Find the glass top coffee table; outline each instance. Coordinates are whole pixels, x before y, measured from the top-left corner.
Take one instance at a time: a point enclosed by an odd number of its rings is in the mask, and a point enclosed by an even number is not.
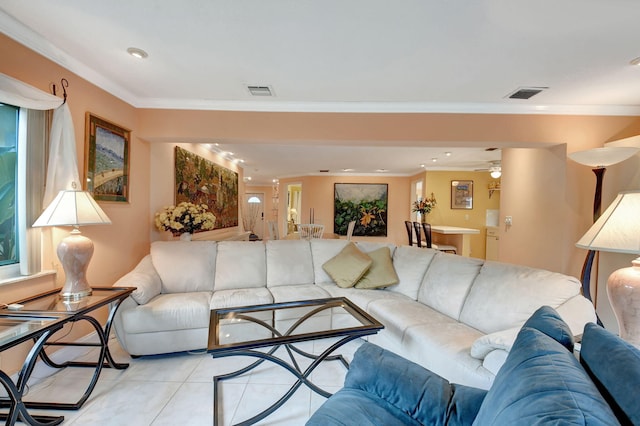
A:
[[[212,309],[210,319],[208,351],[213,357],[242,356],[257,358],[255,362],[239,370],[227,374],[214,377],[214,424],[219,424],[219,382],[247,373],[265,361],[278,365],[295,376],[297,380],[285,394],[272,405],[260,413],[237,425],[251,425],[263,419],[281,407],[294,393],[303,384],[326,398],[332,395],[311,382],[308,377],[322,361],[338,360],[348,369],[348,363],[341,354],[332,354],[346,343],[361,337],[376,333],[385,326],[346,298],[330,298],[241,307]],[[327,348],[320,354],[311,354],[300,349],[296,344],[309,341],[333,338]],[[294,353],[313,361],[304,370],[295,359]],[[285,356],[279,356],[275,353],[280,347],[285,349]]]

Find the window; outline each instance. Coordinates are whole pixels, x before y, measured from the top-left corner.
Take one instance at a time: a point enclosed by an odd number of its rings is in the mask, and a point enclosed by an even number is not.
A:
[[[45,169],[44,158],[46,135],[46,112],[16,107],[0,103],[0,280],[15,278],[21,275],[29,275],[41,271],[41,238],[39,229],[32,229],[31,225],[41,210]]]
[[[16,202],[17,184],[17,159],[19,116],[19,109],[8,105],[0,104],[0,267],[19,263],[19,243],[18,238]]]

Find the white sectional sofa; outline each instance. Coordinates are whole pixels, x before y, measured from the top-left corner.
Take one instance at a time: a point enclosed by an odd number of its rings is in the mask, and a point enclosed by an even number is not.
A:
[[[154,242],[148,255],[129,273],[113,285],[138,287],[121,305],[114,322],[115,333],[124,349],[135,356],[203,349],[207,344],[210,309],[216,308],[345,296],[379,320],[386,328],[368,340],[418,363],[453,382],[488,389],[504,360],[521,325],[540,306],[547,305],[556,309],[576,335],[581,333],[585,323],[596,321],[593,305],[580,294],[580,283],[576,278],[543,270],[452,255],[429,249],[368,243],[356,243],[357,248],[366,253],[387,246],[398,280],[397,284],[378,289],[342,288],[337,285],[322,267],[325,263],[340,253],[350,243],[345,240],[280,240],[264,242],[230,241]],[[296,318],[274,318],[275,323],[293,322]],[[328,312],[325,321],[341,321]]]

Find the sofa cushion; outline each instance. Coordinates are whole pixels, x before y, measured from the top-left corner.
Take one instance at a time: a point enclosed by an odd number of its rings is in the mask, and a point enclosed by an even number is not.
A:
[[[344,389],[333,396],[312,417],[307,425],[362,425],[468,425],[475,417],[486,393],[482,390],[451,384],[441,377],[430,371],[393,353],[374,345],[365,343],[357,350],[346,377]]]
[[[399,280],[398,284],[387,288],[391,291],[403,294],[417,301],[419,289],[428,267],[437,251],[435,250],[424,249],[412,246],[401,246],[396,248],[393,255],[393,263]]]
[[[353,287],[356,283],[372,265],[372,258],[358,249],[353,243],[349,243],[335,256],[323,264],[322,267],[338,286],[345,288],[349,287]]]
[[[153,264],[162,281],[162,293],[176,293],[206,291],[213,291],[214,285],[213,277],[216,271],[216,261],[217,243],[210,241],[194,241],[190,242],[176,241],[157,241],[152,243],[150,251]]]
[[[324,263],[338,254],[346,245],[351,243],[349,241],[340,239],[312,239],[311,243],[314,271],[314,280],[316,284],[325,283],[333,283],[331,277],[327,274],[323,268]]]
[[[270,287],[287,285],[314,284],[314,275],[312,257],[310,244],[308,240],[274,240],[266,242],[267,282],[267,286]]]
[[[273,303],[273,297],[270,291],[266,288],[242,288],[238,289],[221,290],[214,292],[209,304],[211,309],[248,306],[267,304]]]
[[[438,252],[430,263],[418,292],[418,301],[457,320],[459,319],[460,313],[471,288],[483,264],[482,260],[455,255]]]
[[[579,294],[581,287],[580,282],[575,278],[565,275],[544,270],[517,265],[487,261],[483,265],[468,294],[459,317],[461,321],[486,333],[491,333],[508,328],[520,326],[541,306],[546,305],[556,308],[569,299]]]
[[[210,315],[209,302],[211,298],[211,292],[190,292],[184,293],[160,294],[146,304],[122,312],[123,323],[126,332],[130,334],[147,333],[162,331],[184,330],[202,328],[208,328]]]
[[[266,265],[265,244],[246,241],[223,241],[218,244],[218,252],[216,260],[215,279],[214,290],[221,290],[237,288],[251,288],[266,287]]]
[[[392,286],[398,283],[398,277],[393,265],[391,258],[391,250],[387,247],[381,247],[373,251],[368,252],[367,255],[371,258],[372,262],[371,266],[359,280],[355,283],[355,288],[362,289],[369,289]]]
[[[640,386],[640,350],[604,329],[592,323],[585,325],[580,352],[581,362],[601,393],[607,401],[622,424],[640,425],[640,406],[637,399],[637,392]]]
[[[530,327],[539,325],[540,310],[533,314],[534,320],[522,328],[504,364],[498,373],[492,386],[485,398],[473,425],[504,424],[547,424],[614,425],[618,423],[612,411],[574,355],[564,346],[553,338],[538,329]],[[568,329],[559,316],[543,319],[544,327],[555,322],[558,329]]]

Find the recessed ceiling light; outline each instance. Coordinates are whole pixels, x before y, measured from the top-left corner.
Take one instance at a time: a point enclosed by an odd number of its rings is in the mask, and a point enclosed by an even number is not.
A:
[[[640,65],[640,57],[639,57],[632,59],[630,62],[630,64],[636,66]]]
[[[438,159],[434,157],[434,158],[431,159],[431,161],[435,163],[436,161],[437,163]]]
[[[341,170],[344,172],[352,172],[356,169],[349,168],[345,168]]]
[[[425,164],[420,164],[421,169],[422,168],[425,168],[426,167]]]
[[[389,172],[388,171],[388,169],[377,169],[376,172],[383,173]]]
[[[127,52],[132,56],[139,59],[143,59],[148,57],[148,53],[141,49],[133,47],[127,48]]]
[[[445,152],[445,156],[449,157],[453,154],[451,152]]]

